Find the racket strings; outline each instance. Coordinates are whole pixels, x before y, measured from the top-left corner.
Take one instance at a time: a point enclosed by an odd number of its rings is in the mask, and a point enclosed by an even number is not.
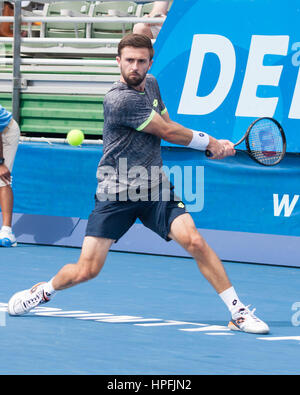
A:
[[[279,126],[269,119],[261,119],[253,125],[247,137],[247,147],[250,154],[254,159],[263,164],[268,165],[272,165],[278,163],[281,159],[284,154],[284,144],[282,135]]]

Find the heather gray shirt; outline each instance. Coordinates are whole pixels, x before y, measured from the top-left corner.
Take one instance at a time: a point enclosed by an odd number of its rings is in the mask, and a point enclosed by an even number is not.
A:
[[[99,200],[114,200],[112,196],[118,193],[124,193],[133,192],[140,191],[140,196],[147,193],[149,186],[153,188],[161,182],[162,178],[160,172],[162,165],[160,142],[160,138],[142,131],[151,121],[155,113],[162,114],[167,111],[161,97],[157,81],[154,76],[147,74],[144,92],[140,92],[122,82],[116,82],[106,95],[104,101],[103,155],[98,165],[97,174],[98,183],[97,196]]]

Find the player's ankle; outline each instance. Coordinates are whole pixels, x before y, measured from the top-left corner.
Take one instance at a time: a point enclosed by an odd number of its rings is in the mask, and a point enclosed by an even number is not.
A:
[[[53,284],[53,277],[51,280],[43,285],[44,292],[46,293],[47,297],[52,298],[55,294],[58,291],[54,289]]]
[[[226,305],[231,314],[232,315],[236,313],[239,310],[244,307],[244,305],[240,300],[236,293],[235,289],[231,286],[231,287],[227,289],[219,294],[220,297]]]

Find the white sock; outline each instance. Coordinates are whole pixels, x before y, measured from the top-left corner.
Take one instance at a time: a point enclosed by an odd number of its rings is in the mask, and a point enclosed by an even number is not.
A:
[[[220,293],[219,295],[231,313],[232,314],[234,313],[242,307],[244,307],[243,303],[240,301],[233,286]]]
[[[2,226],[1,230],[3,231],[12,232],[12,228],[8,226]]]
[[[57,292],[54,288],[52,283],[54,278],[53,277],[50,281],[43,285],[43,288],[47,295],[47,296],[52,297]]]

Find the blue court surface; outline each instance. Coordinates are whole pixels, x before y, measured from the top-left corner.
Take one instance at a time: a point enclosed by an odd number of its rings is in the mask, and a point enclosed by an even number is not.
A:
[[[116,252],[110,252],[105,265],[99,276],[87,283],[59,292],[51,302],[36,309],[24,317],[9,317],[6,311],[6,305],[10,296],[17,291],[25,289],[40,281],[48,281],[64,264],[77,261],[81,249],[20,244],[17,248],[0,250],[0,374],[103,375],[262,375],[299,374],[300,332],[300,269],[296,268],[225,262],[225,267],[242,301],[257,308],[256,314],[269,323],[271,333],[263,336],[228,331],[227,326],[229,316],[226,307],[203,277],[192,259]]]

